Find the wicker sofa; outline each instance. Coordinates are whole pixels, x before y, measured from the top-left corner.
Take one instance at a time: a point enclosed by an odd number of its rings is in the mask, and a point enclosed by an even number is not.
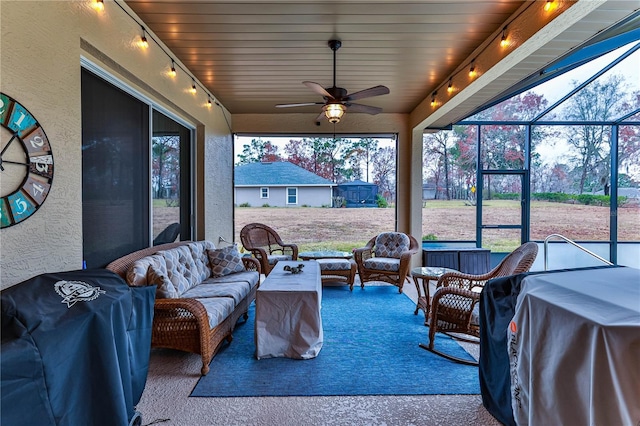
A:
[[[225,248],[216,250],[213,243],[206,241],[185,241],[154,246],[129,254],[110,263],[106,268],[115,272],[127,281],[130,286],[156,285],[152,339],[152,347],[170,348],[200,354],[202,358],[201,374],[206,375],[209,370],[209,364],[224,339],[230,342],[237,321],[242,315],[246,320],[248,308],[254,299],[260,278],[260,263],[255,259],[246,257],[238,258],[231,268],[221,272],[218,262],[214,268],[212,257],[224,252]]]

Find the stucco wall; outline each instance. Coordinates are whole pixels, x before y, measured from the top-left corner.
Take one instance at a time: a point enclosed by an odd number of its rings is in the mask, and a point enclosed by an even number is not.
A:
[[[4,1],[0,3],[1,58],[0,65],[0,89],[26,107],[38,120],[48,136],[55,160],[55,173],[50,193],[42,207],[26,221],[0,231],[0,257],[1,289],[40,273],[79,269],[82,265],[81,111],[81,58],[88,60],[106,73],[197,129],[195,150],[196,236],[217,242],[219,234],[229,238],[233,235],[232,142],[230,130],[231,116],[223,107],[206,108],[206,96],[201,91],[195,96],[188,92],[192,78],[179,71],[175,80],[167,75],[171,59],[152,41],[147,51],[141,51],[136,42],[140,34],[140,27],[117,6],[108,2],[103,12],[94,11],[89,1]]]

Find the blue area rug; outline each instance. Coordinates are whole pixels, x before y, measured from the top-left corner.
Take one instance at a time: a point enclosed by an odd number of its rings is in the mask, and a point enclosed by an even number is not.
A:
[[[322,311],[324,342],[318,357],[310,360],[297,360],[285,358],[254,359],[254,303],[250,308],[248,321],[237,325],[232,343],[224,346],[211,362],[209,374],[201,378],[191,393],[194,397],[287,396],[385,395],[466,394],[479,394],[478,367],[456,364],[418,347],[419,342],[428,343],[428,328],[423,325],[424,314],[412,315],[416,305],[405,295],[399,294],[395,286],[369,286],[364,289],[356,288],[351,293],[347,286],[328,286],[323,288]],[[454,340],[446,336],[439,336],[435,347],[457,356],[472,359]]]

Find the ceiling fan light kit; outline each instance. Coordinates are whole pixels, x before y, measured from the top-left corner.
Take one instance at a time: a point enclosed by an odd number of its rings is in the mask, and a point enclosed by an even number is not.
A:
[[[323,106],[324,113],[329,122],[334,124],[338,123],[344,114],[346,109],[344,105],[332,103],[327,105]]]
[[[323,105],[321,116],[324,114],[330,123],[335,124],[339,122],[349,108],[352,112],[366,113],[372,115],[382,112],[382,108],[354,103],[352,101],[369,97],[384,95],[391,93],[387,87],[379,85],[350,94],[343,88],[336,86],[336,53],[342,44],[340,40],[329,40],[328,45],[333,52],[333,87],[325,88],[316,82],[306,81],[302,83],[315,92],[323,97],[324,102],[313,102],[303,103],[281,104],[275,106],[281,108]]]

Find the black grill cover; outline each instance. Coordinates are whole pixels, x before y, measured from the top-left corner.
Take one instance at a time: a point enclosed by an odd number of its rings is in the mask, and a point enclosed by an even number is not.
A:
[[[147,377],[155,287],[131,288],[116,274],[105,269],[93,269],[40,275],[2,291],[1,296],[2,319],[0,361],[1,425],[127,425],[135,414],[135,406],[141,398]]]

